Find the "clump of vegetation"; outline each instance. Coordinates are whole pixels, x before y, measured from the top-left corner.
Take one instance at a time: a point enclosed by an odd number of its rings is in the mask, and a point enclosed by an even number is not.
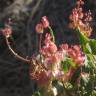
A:
[[[18,54],[18,52],[15,52],[13,48],[11,46],[10,39],[12,36],[12,29],[10,25],[10,23],[13,23],[9,20],[5,25],[5,28],[1,29],[1,31],[4,36],[6,40],[6,44],[7,44],[10,51],[19,59],[30,64],[29,75],[30,73],[30,78],[35,80],[37,84],[38,88],[38,91],[34,92],[35,93],[31,96],[95,96],[96,94],[96,70],[96,41],[95,39],[91,39],[89,38],[92,32],[92,26],[91,28],[90,23],[92,20],[92,15],[90,9],[88,12],[84,12],[82,6],[84,5],[84,1],[82,0],[77,0],[76,5],[73,9],[69,17],[70,20],[69,27],[76,31],[79,40],[79,44],[77,45],[70,45],[66,43],[62,44],[61,43],[58,47],[56,44],[56,39],[54,35],[54,32],[51,27],[47,17],[45,16],[42,17],[40,21],[36,26],[36,31],[39,38],[38,43],[38,53],[39,54],[35,55],[33,53],[31,57],[26,56],[24,57]],[[43,35],[44,33],[45,35],[45,36]],[[47,28],[47,33],[46,31]]]

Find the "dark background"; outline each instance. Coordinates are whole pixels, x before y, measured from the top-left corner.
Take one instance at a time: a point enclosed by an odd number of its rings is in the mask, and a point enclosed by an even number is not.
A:
[[[13,34],[12,32],[14,39],[12,47],[20,54],[26,56],[30,56],[35,53],[37,52],[37,39],[38,37],[35,31],[35,25],[39,22],[41,17],[45,15],[47,16],[51,26],[53,28],[56,39],[56,41],[57,45],[61,43],[77,44],[78,42],[78,37],[77,39],[75,32],[68,28],[69,20],[69,15],[76,2],[76,0],[0,0],[0,27],[2,28],[4,24],[4,23],[9,17],[12,18],[12,22]],[[30,79],[28,72],[30,65],[29,65],[24,62],[20,61],[13,56],[8,49],[4,38],[0,32],[0,96],[32,96],[33,86],[33,81],[31,80]],[[85,0],[84,10],[86,11],[90,9],[92,11],[93,17],[92,25],[93,29],[93,32],[91,36],[93,38],[95,38],[96,32],[95,34],[96,28],[95,30],[96,24],[95,25],[96,11],[96,0]]]

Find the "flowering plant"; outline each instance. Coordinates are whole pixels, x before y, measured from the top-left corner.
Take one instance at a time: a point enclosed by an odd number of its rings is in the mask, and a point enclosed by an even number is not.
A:
[[[10,51],[18,58],[21,60],[26,62],[31,65],[29,71],[30,77],[35,80],[38,86],[38,91],[34,92],[35,93],[31,96],[90,96],[95,96],[96,94],[95,88],[96,72],[95,73],[96,67],[96,57],[95,59],[96,51],[96,40],[88,38],[91,35],[92,29],[90,25],[90,23],[92,20],[92,18],[91,11],[85,12],[83,12],[83,8],[82,7],[84,3],[83,0],[77,0],[75,8],[72,11],[70,17],[69,15],[70,22],[69,27],[73,29],[77,32],[77,35],[80,41],[78,45],[70,45],[66,43],[67,44],[60,44],[58,47],[56,44],[56,40],[54,36],[54,33],[46,16],[44,16],[42,17],[40,22],[36,25],[36,31],[40,38],[39,39],[39,51],[37,56],[32,56],[31,58],[23,57],[16,53],[12,48],[10,44],[9,40],[12,35],[12,28],[7,23],[4,29],[0,29],[3,34],[6,40],[6,42]],[[43,30],[47,29],[50,31],[46,33],[45,32],[45,36],[43,41],[42,35],[45,31]],[[90,88],[88,87],[91,86]]]

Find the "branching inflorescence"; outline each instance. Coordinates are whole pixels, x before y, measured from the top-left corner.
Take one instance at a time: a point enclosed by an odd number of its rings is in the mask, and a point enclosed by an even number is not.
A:
[[[79,27],[82,32],[87,36],[90,36],[92,31],[92,29],[90,25],[90,23],[92,20],[92,15],[90,9],[88,12],[84,12],[82,7],[84,4],[84,0],[77,0],[76,6],[72,11],[71,15],[69,17],[70,21],[71,21],[69,25],[70,27],[74,29],[78,27]]]
[[[37,24],[35,28],[37,33],[40,37],[38,41],[39,41],[39,52],[37,56],[34,56],[30,57],[31,59],[24,57],[21,56],[13,50],[10,44],[9,39],[12,35],[12,28],[8,25],[10,24],[4,24],[6,25],[4,29],[1,29],[1,31],[4,36],[6,40],[6,42],[10,51],[15,55],[15,57],[19,58],[19,59],[28,63],[31,65],[29,69],[29,73],[31,78],[37,81],[38,87],[39,85],[45,88],[49,88],[50,83],[52,86],[52,82],[55,80],[59,81],[64,83],[70,81],[73,75],[78,68],[81,68],[86,65],[85,64],[87,55],[83,51],[81,47],[81,45],[74,45],[62,44],[58,46],[56,45],[55,40],[55,39],[52,28],[51,29],[50,24],[46,16],[44,16],[40,19],[42,20]],[[84,2],[83,0],[77,0],[76,5],[76,6],[72,11],[70,17],[69,15],[70,22],[69,26],[74,29],[78,29],[79,27],[80,32],[83,33],[86,38],[90,36],[92,31],[92,28],[90,27],[90,23],[92,20],[92,16],[90,10],[89,11],[84,13],[82,6],[83,6]],[[50,31],[46,33],[45,34],[44,40],[42,40],[42,35],[45,31],[43,30],[47,29]],[[85,73],[81,71],[80,75],[81,76],[75,79],[81,80],[80,79],[80,78],[81,77],[84,76]],[[47,95],[50,96],[52,95]]]

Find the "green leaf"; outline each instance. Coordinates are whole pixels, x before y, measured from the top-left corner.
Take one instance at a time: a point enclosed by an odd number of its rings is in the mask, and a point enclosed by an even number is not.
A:
[[[79,38],[81,45],[83,45],[89,42],[89,38],[84,35],[83,32],[80,31],[80,28],[77,28],[76,31],[78,32]]]
[[[89,57],[87,58],[90,58],[91,63],[92,61],[92,66],[95,67],[96,65],[94,63],[94,59],[95,61],[94,56],[95,54],[96,56],[96,40],[94,39],[90,39],[83,34],[83,32],[81,32],[81,31],[78,27],[77,31],[79,35],[79,37],[80,43],[84,53],[87,54],[85,55]]]
[[[67,83],[64,83],[65,88],[68,89],[72,89],[73,87],[73,85],[69,82],[65,82]]]
[[[84,52],[87,53],[91,53],[95,55],[96,55],[96,40],[94,39],[90,39],[83,34],[83,31],[82,33],[78,27],[77,31],[79,35],[79,37],[80,43],[82,47]]]
[[[69,68],[67,67],[69,66],[68,62],[64,61],[62,61],[61,64],[62,67],[64,72],[67,72]]]
[[[76,85],[75,84],[77,85],[77,79],[80,77],[81,69],[79,66],[76,70],[75,68],[75,71],[74,71],[70,81],[72,85]]]
[[[85,59],[84,63],[85,67],[90,67],[88,57],[89,56],[85,55]]]
[[[75,64],[71,58],[67,58],[67,62],[73,67],[75,68],[76,66],[76,62]]]
[[[95,68],[96,68],[96,64],[94,62],[94,58],[92,54],[87,54],[88,62],[89,66]]]
[[[94,39],[90,39],[89,44],[93,54],[96,55],[96,40]]]
[[[79,36],[79,41],[84,52],[86,53],[90,53],[91,51],[90,45],[89,44],[89,40],[90,42],[89,38],[84,35],[83,32],[82,33],[78,27],[77,31]]]
[[[38,90],[38,92],[36,92],[31,96],[41,96],[41,94]]]
[[[72,66],[74,69],[76,66],[76,65],[71,58],[67,58],[66,61],[62,61],[61,64],[64,72],[67,72],[68,71],[70,66]]]
[[[87,44],[82,45],[83,52],[87,54],[92,53],[91,47],[90,47],[89,43],[85,43]]]

